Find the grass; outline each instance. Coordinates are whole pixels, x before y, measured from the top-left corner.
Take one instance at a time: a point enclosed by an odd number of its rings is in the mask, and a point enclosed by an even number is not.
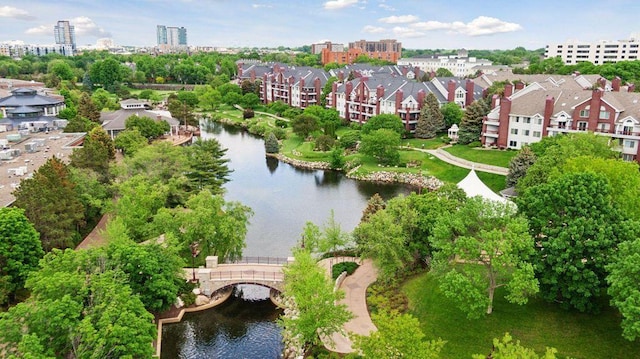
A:
[[[438,137],[431,139],[421,139],[417,138],[405,139],[402,140],[402,145],[415,148],[432,149],[436,149],[445,145],[445,143],[439,138]]]
[[[406,282],[403,288],[409,299],[410,312],[420,321],[422,329],[428,339],[442,338],[447,341],[441,354],[441,358],[471,358],[472,354],[488,354],[491,349],[493,338],[501,338],[507,331],[523,345],[531,348],[541,354],[547,346],[556,348],[560,358],[571,357],[576,359],[601,358],[640,358],[640,342],[629,342],[621,337],[620,319],[616,310],[607,306],[600,314],[592,315],[563,310],[556,305],[548,303],[536,298],[530,300],[528,304],[521,306],[508,303],[503,297],[504,291],[498,291],[494,303],[494,313],[478,320],[468,320],[465,314],[455,307],[453,303],[442,294],[437,286],[437,279],[430,273],[424,273],[413,278]]]
[[[508,167],[510,159],[517,154],[517,151],[507,150],[498,150],[478,148],[473,148],[463,145],[455,145],[444,149],[446,151],[457,157],[465,159],[469,161],[503,167]]]

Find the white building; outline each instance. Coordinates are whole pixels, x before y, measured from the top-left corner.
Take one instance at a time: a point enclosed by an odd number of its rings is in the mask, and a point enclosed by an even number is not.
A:
[[[455,77],[464,77],[476,74],[476,72],[484,67],[492,66],[492,62],[485,59],[478,59],[474,57],[468,57],[468,54],[466,50],[460,50],[457,55],[424,57],[404,58],[399,59],[397,64],[400,66],[405,66],[418,67],[421,71],[428,72],[434,72],[441,68],[448,69]]]
[[[621,61],[633,61],[638,60],[638,53],[640,42],[640,37],[632,35],[630,39],[626,40],[606,41],[600,41],[591,43],[587,42],[581,42],[573,40],[563,43],[550,44],[545,47],[545,59],[557,57],[559,56],[565,64],[575,64],[581,62],[590,62],[594,64],[613,63]]]

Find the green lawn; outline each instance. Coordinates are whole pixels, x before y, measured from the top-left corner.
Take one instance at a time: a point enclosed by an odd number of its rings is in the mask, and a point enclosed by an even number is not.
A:
[[[416,148],[431,149],[435,149],[446,145],[440,138],[426,139],[411,138],[411,139],[402,139],[402,145],[411,147]]]
[[[474,162],[497,166],[504,167],[508,167],[510,159],[518,152],[511,150],[499,150],[479,148],[473,148],[463,145],[456,145],[443,149],[455,156]]]
[[[442,352],[441,358],[470,358],[472,354],[488,354],[491,348],[493,338],[502,337],[506,331],[523,344],[542,354],[547,346],[557,348],[561,358],[570,357],[577,359],[624,358],[640,358],[640,341],[630,342],[622,338],[618,313],[614,308],[606,307],[599,315],[592,315],[566,311],[553,304],[536,299],[530,300],[529,304],[521,306],[508,303],[503,297],[504,291],[497,291],[493,314],[477,320],[468,320],[465,314],[456,308],[438,289],[436,279],[429,272],[413,278],[406,282],[403,288],[409,299],[410,312],[419,320],[423,331],[429,339],[441,338],[447,341]]]

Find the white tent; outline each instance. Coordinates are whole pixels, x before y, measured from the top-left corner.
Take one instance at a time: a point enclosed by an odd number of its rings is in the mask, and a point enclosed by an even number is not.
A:
[[[479,179],[474,169],[472,168],[468,175],[456,185],[464,191],[468,197],[482,196],[482,198],[503,203],[509,202],[508,200],[499,195],[494,192]]]

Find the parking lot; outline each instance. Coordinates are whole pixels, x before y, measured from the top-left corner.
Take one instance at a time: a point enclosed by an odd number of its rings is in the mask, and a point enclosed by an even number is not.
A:
[[[73,150],[73,144],[77,142],[81,137],[77,134],[69,134],[63,133],[60,129],[55,131],[31,133],[25,136],[22,136],[20,140],[15,142],[9,142],[8,145],[11,150],[19,150],[19,155],[16,155],[18,151],[13,151],[14,156],[4,155],[4,159],[0,160],[0,205],[7,206],[11,204],[15,199],[12,193],[19,185],[22,180],[33,175],[34,172],[52,156],[56,156],[66,162],[69,162],[69,157]],[[0,133],[0,139],[5,139],[9,134],[9,138],[18,133],[17,131],[6,132]]]

